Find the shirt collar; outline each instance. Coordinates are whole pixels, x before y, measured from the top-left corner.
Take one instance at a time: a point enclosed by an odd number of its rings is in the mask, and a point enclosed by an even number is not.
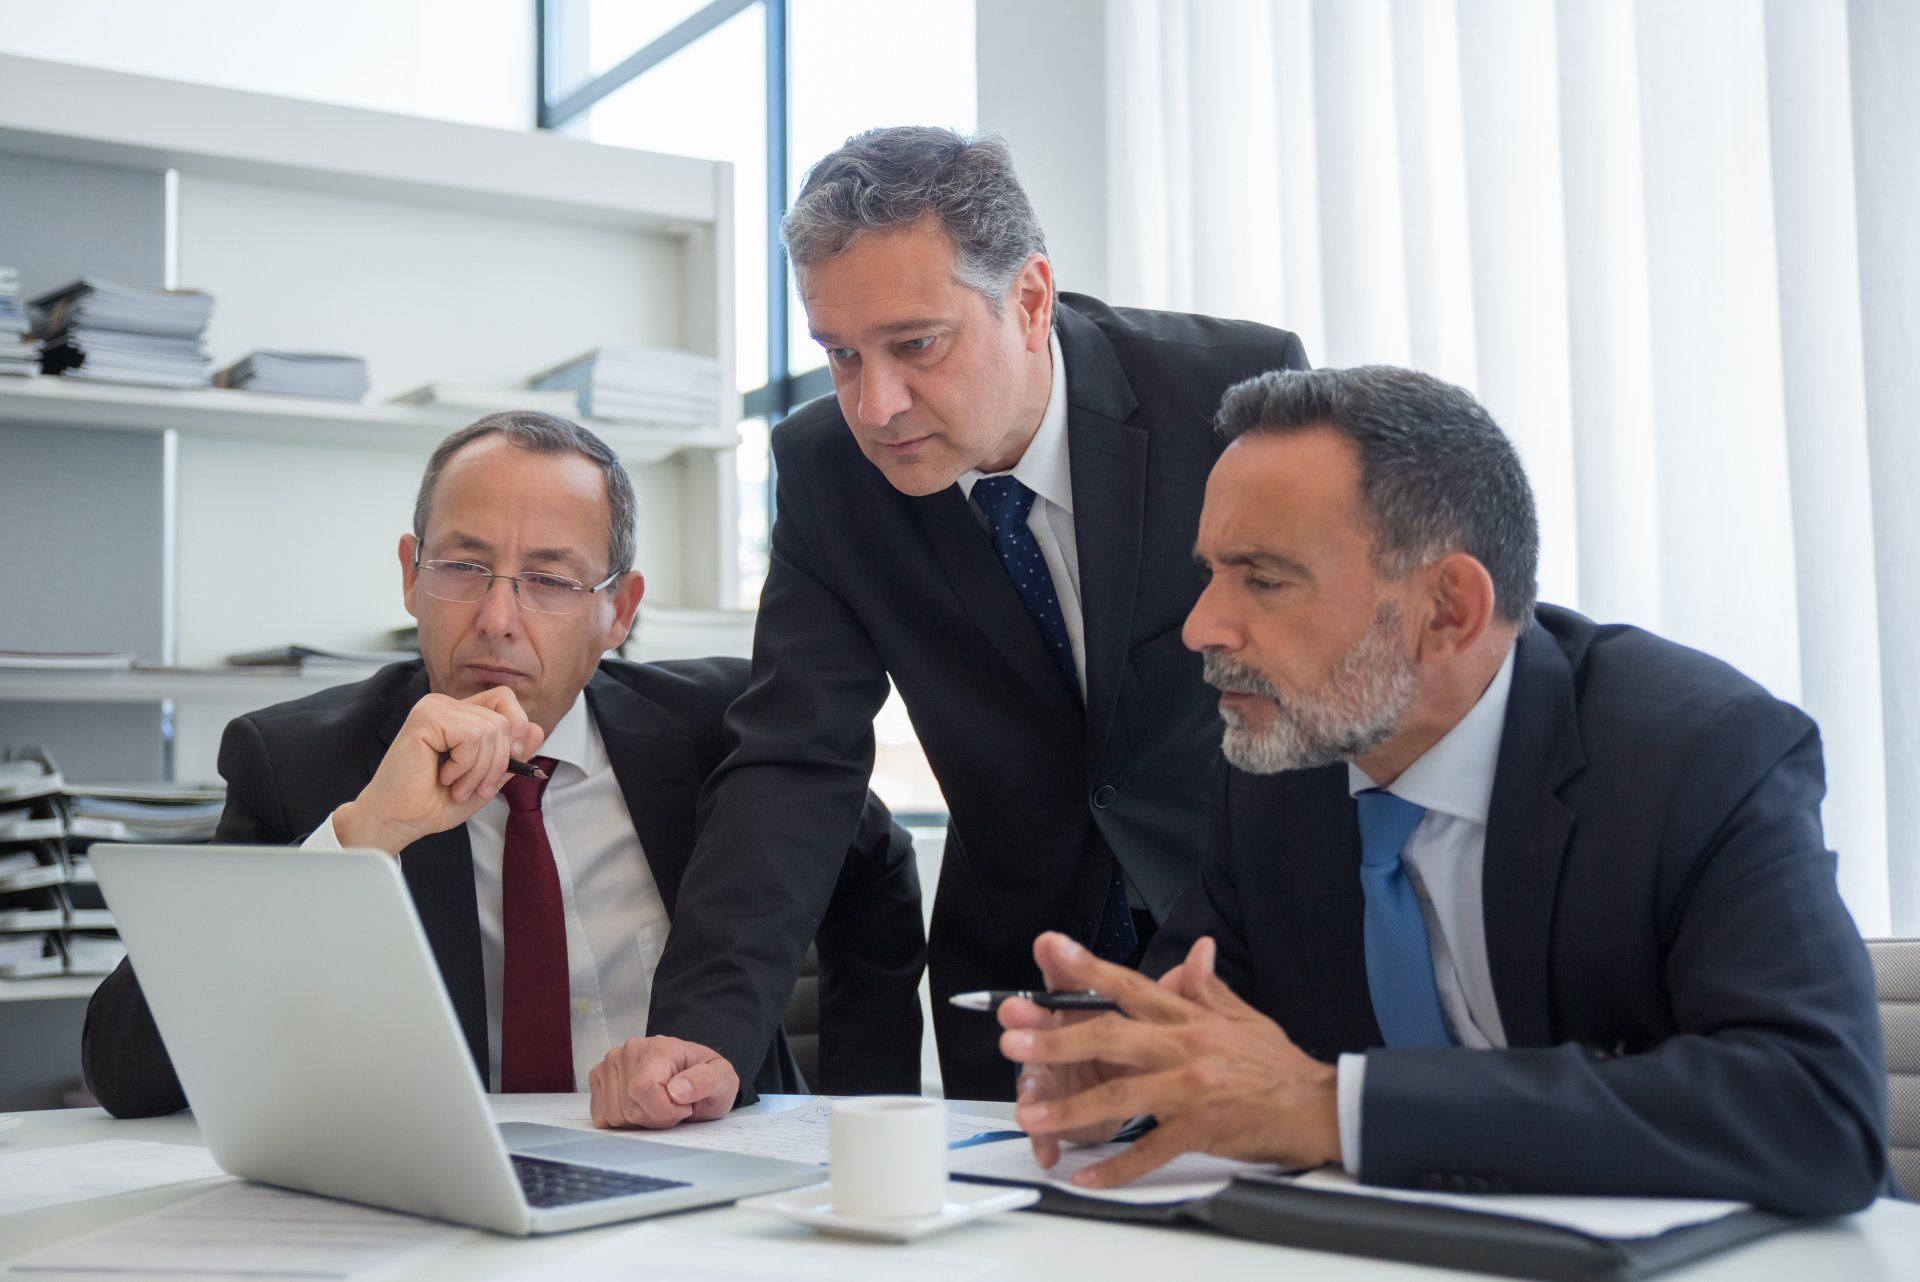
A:
[[[1514,668],[1516,647],[1511,647],[1493,680],[1466,716],[1416,760],[1387,788],[1390,793],[1428,809],[1486,826]],[[1351,795],[1375,786],[1363,770],[1349,762],[1349,790]]]
[[[1067,426],[1067,378],[1061,345],[1056,332],[1049,337],[1052,378],[1049,400],[1034,436],[1020,459],[1009,472],[991,475],[1010,474],[1040,497],[1071,514],[1073,509]],[[970,497],[973,485],[988,473],[971,468],[958,479],[964,493]]]
[[[605,763],[606,755],[604,744],[589,712],[583,691],[555,726],[553,731],[536,754],[576,767],[585,775],[592,775]]]

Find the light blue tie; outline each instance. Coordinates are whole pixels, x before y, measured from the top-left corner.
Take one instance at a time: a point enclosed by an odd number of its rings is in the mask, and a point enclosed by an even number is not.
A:
[[[1426,928],[1414,887],[1400,859],[1401,849],[1426,812],[1423,807],[1377,788],[1356,794],[1362,851],[1361,880],[1365,896],[1364,939],[1368,984],[1375,1016],[1388,1047],[1445,1046],[1453,1042],[1440,1004]]]

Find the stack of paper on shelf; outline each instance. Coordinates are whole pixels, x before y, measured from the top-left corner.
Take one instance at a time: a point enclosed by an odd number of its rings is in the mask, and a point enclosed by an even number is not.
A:
[[[572,391],[541,391],[524,388],[504,388],[438,383],[428,383],[392,398],[390,403],[445,407],[470,413],[476,418],[492,413],[514,410],[533,410],[571,419],[579,414],[579,394]]]
[[[31,324],[19,305],[20,275],[13,267],[0,266],[0,375],[37,377],[41,368],[40,345],[31,335]]]
[[[719,422],[723,391],[719,364],[715,358],[681,350],[607,345],[532,377],[528,382],[536,389],[577,392],[580,412],[590,417],[670,424],[713,425]]]
[[[111,670],[132,668],[136,658],[135,654],[124,652],[49,652],[0,649],[0,669],[53,670]]]
[[[83,278],[32,301],[45,372],[66,377],[117,383],[186,388],[207,387],[209,359],[201,343],[214,303],[210,295],[197,291],[143,289]]]
[[[162,784],[136,790],[144,794],[136,798],[92,796],[89,789],[69,788],[70,816],[67,827],[68,837],[127,842],[198,843],[211,840],[223,808],[224,801],[179,800],[179,793],[169,793]],[[115,791],[136,791],[117,787]]]
[[[63,973],[63,962],[53,935],[42,932],[0,935],[0,979],[23,979],[57,975]]]
[[[229,665],[245,667],[271,666],[296,667],[304,672],[337,670],[376,666],[419,658],[417,650],[378,650],[358,651],[293,644],[231,655],[226,659]]]
[[[64,787],[64,780],[57,766],[44,756],[29,752],[0,760],[0,803],[12,803],[57,793]]]
[[[103,932],[71,932],[65,937],[66,974],[103,976],[110,973],[126,955],[126,948],[117,935]]]
[[[285,351],[254,351],[214,376],[216,386],[273,394],[296,395],[358,402],[366,395],[369,385],[365,358],[355,356]]]

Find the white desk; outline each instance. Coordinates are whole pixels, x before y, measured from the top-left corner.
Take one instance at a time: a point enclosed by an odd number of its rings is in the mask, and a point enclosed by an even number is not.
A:
[[[1008,1262],[993,1279],[1065,1282],[1088,1277],[1159,1279],[1325,1279],[1331,1282],[1430,1282],[1455,1273],[1250,1243],[1201,1232],[1120,1225],[1031,1213],[1014,1213],[926,1240],[929,1249],[994,1257]],[[1820,1277],[1835,1282],[1891,1282],[1914,1279],[1920,1260],[1920,1206],[1882,1202],[1860,1215],[1775,1236],[1667,1275],[1679,1282],[1768,1282]],[[0,1261],[167,1206],[210,1186],[190,1183],[0,1218]],[[116,1122],[97,1109],[30,1112],[24,1126],[0,1135],[0,1153],[108,1139],[146,1139],[188,1144],[201,1142],[192,1116]],[[540,1239],[513,1239],[487,1235],[433,1258],[408,1277],[446,1280],[484,1278],[545,1262],[556,1264],[601,1237],[633,1226],[622,1225]],[[728,1207],[665,1218],[676,1232],[746,1236],[775,1241],[812,1238],[810,1231],[769,1216]],[[901,1279],[913,1278],[913,1247],[873,1243],[866,1248],[896,1256]],[[957,1110],[1009,1117],[1010,1105],[955,1104]],[[786,1108],[805,1101],[802,1097],[771,1097],[755,1108]]]

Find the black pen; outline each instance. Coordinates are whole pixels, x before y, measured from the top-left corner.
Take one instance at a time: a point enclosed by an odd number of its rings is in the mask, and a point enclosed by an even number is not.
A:
[[[510,758],[507,767],[508,774],[521,777],[542,780],[550,778],[541,768],[519,760]],[[449,754],[443,753],[439,757],[443,765],[449,758]]]
[[[987,990],[955,994],[949,998],[950,1004],[961,1009],[985,1012],[996,1010],[1001,1003],[1012,998],[1023,998],[1046,1010],[1061,1011],[1118,1011],[1121,1007],[1113,1000],[1093,991],[1062,991]]]

